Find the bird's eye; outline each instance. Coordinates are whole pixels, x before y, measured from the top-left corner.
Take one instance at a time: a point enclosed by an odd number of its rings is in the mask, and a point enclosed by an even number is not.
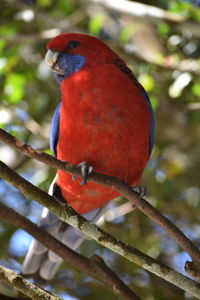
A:
[[[79,45],[80,45],[80,42],[78,41],[73,40],[71,41],[67,44],[66,49],[73,49]]]

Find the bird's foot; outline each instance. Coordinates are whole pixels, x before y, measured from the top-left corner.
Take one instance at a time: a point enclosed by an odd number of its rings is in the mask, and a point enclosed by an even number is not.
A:
[[[143,198],[146,194],[146,190],[147,192],[146,187],[140,186],[134,186],[133,185],[132,190],[138,194],[140,198]]]
[[[81,180],[80,185],[83,185],[87,183],[88,175],[90,175],[92,173],[93,169],[94,168],[90,165],[89,164],[87,161],[84,161],[80,163],[76,166],[80,168],[81,168],[82,178],[82,182]],[[76,180],[76,176],[72,176],[72,180],[74,181]]]

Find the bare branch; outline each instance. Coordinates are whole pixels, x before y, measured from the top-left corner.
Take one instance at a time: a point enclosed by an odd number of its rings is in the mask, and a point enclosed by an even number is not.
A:
[[[135,206],[152,220],[164,229],[190,256],[194,261],[200,264],[200,253],[197,247],[185,236],[183,232],[178,229],[171,221],[164,216],[156,209],[149,204],[144,198],[140,198],[137,193],[135,193],[129,185],[121,181],[116,178],[105,175],[99,174],[93,172],[89,175],[88,180],[105,186],[110,188],[116,191],[123,196],[133,203]],[[14,137],[9,134],[2,129],[0,129],[0,140],[5,143],[28,156],[46,164],[54,168],[62,170],[73,175],[81,177],[81,172],[80,168],[75,165],[72,165],[64,161],[60,161],[54,157],[40,151],[34,149],[30,146],[18,140]],[[19,188],[11,177],[9,181],[24,193],[23,186]],[[79,228],[78,221],[77,224],[71,225]],[[50,208],[53,212],[54,205]],[[62,214],[60,217],[62,220]]]
[[[45,30],[44,30],[38,33],[24,34],[11,35],[9,36],[0,35],[0,38],[6,39],[6,41],[14,43],[18,42],[22,42],[21,43],[25,41],[26,43],[31,42],[29,43],[36,41],[44,39],[49,39],[53,38],[61,33],[60,29],[58,28],[51,28],[53,29]]]
[[[22,297],[21,299],[19,298],[6,296],[2,294],[0,294],[0,299],[3,300],[22,300]],[[31,298],[26,298],[29,299]]]
[[[92,4],[97,5],[102,5],[105,9],[110,10],[116,12],[121,15],[125,15],[140,19],[144,22],[158,23],[159,21],[163,21],[175,25],[175,28],[185,34],[186,32],[194,36],[199,37],[200,35],[200,26],[199,22],[191,21],[186,18],[180,14],[176,13],[173,13],[155,6],[148,5],[143,3],[141,3],[134,1],[120,0],[116,1],[110,0],[76,0],[77,2],[84,3],[88,5]]]
[[[0,280],[0,299],[3,300],[30,300],[30,298],[14,288],[15,287],[12,287],[8,284]]]
[[[18,274],[1,266],[0,267],[0,280],[7,283],[8,284],[15,288],[22,293],[35,300],[62,300],[61,298],[53,294],[48,292],[36,285],[28,281]]]
[[[142,18],[140,17],[147,19],[164,20],[172,22],[176,22],[178,23],[182,22],[186,19],[180,15],[176,13],[172,13],[157,7],[141,3],[131,1],[123,0],[114,1],[112,0],[84,0],[84,2],[88,4],[88,3],[99,4],[113,11],[124,14],[132,16]]]
[[[116,275],[113,271],[109,269],[106,265],[103,260],[95,255],[90,259],[86,258],[72,250],[70,248],[63,244],[52,236],[42,228],[36,225],[10,208],[1,203],[0,204],[0,217],[6,221],[10,222],[11,224],[21,228],[37,239],[40,242],[64,259],[68,263],[74,267],[79,271],[83,272],[105,284],[105,285],[124,300],[140,300]]]
[[[200,110],[200,103],[198,102],[195,102],[187,104],[186,109],[191,110]]]
[[[114,252],[137,264],[147,270],[153,273],[169,282],[190,293],[200,299],[200,285],[192,280],[188,278],[160,263],[131,246],[124,243],[116,239],[93,224],[77,214],[73,209],[69,207],[64,205],[48,194],[33,185],[24,179],[7,167],[4,163],[0,162],[0,174],[1,178],[7,181],[11,184],[17,188],[27,197],[31,198],[35,200],[42,205],[47,207],[59,217],[63,221],[80,230],[90,237],[95,240],[100,244],[108,248]],[[35,230],[34,230],[34,236],[39,233]]]

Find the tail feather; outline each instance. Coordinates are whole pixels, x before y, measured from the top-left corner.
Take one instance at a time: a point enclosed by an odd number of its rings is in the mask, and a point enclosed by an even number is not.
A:
[[[24,275],[33,274],[37,272],[40,267],[41,264],[44,256],[42,255],[46,252],[46,248],[45,250],[43,245],[42,245],[44,250],[43,252],[39,251],[38,253],[33,249],[35,249],[39,246],[36,244],[40,244],[35,240],[34,239],[31,243],[31,244],[25,258],[22,266],[21,271]]]
[[[41,266],[39,273],[39,276],[44,279],[48,281],[52,279],[55,275],[57,271],[57,270],[60,265],[62,261],[62,258],[60,262],[54,262],[50,260],[46,259],[48,260],[45,260]]]
[[[21,272],[26,275],[30,275],[38,273],[40,277],[46,280],[51,280],[54,276],[58,268],[62,262],[62,258],[60,257],[52,251],[49,250],[43,245],[34,239],[31,244],[25,258],[23,265],[22,264]],[[69,247],[74,250],[78,248],[85,239],[87,237],[79,231],[67,224],[59,220],[58,217],[51,212],[46,208],[44,208],[42,214],[39,224],[42,227],[52,235]],[[105,207],[101,207],[103,208],[96,209],[90,212],[82,215],[87,219],[93,222],[97,222],[100,218],[104,212]],[[49,193],[50,194],[62,201],[60,198],[60,192],[58,187],[54,180],[50,188]]]

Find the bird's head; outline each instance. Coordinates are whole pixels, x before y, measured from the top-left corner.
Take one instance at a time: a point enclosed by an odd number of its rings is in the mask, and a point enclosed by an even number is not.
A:
[[[56,76],[59,82],[63,79],[67,77],[71,74],[78,71],[82,68],[91,67],[97,64],[111,63],[119,57],[106,45],[103,42],[96,38],[88,35],[75,33],[66,33],[58,36],[54,38],[48,43],[47,48],[48,50],[46,55],[45,60],[49,68],[56,73]]]

